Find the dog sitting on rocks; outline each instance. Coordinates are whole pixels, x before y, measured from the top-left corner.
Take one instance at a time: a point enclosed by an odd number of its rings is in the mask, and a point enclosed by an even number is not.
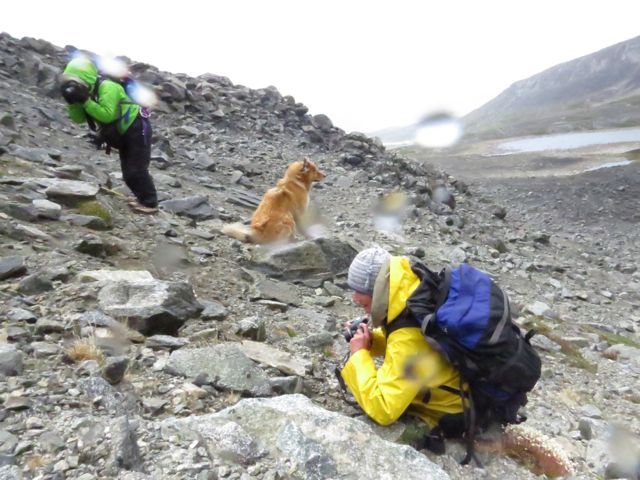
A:
[[[268,190],[263,197],[252,217],[250,226],[237,223],[227,225],[222,229],[222,233],[247,243],[266,244],[294,240],[296,230],[305,232],[300,222],[307,209],[310,190],[313,182],[322,180],[326,177],[310,159],[305,159],[293,162],[287,169],[284,177],[280,179],[275,187]]]

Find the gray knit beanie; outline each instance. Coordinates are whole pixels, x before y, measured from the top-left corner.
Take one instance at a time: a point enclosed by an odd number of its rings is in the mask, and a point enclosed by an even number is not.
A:
[[[369,295],[373,295],[374,286],[377,276],[383,264],[390,256],[387,251],[379,247],[373,247],[362,251],[356,256],[349,267],[347,284],[350,288],[358,292]]]

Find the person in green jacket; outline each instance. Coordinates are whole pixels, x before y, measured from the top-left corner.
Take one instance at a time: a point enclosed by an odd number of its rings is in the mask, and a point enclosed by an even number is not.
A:
[[[79,56],[68,62],[61,79],[61,94],[68,104],[67,111],[71,120],[76,123],[88,123],[90,128],[99,132],[95,143],[99,146],[106,142],[108,152],[112,148],[118,149],[124,181],[137,199],[130,202],[133,208],[144,213],[154,213],[157,209],[157,195],[153,180],[149,172],[152,129],[149,121],[143,113],[141,107],[132,101],[121,84],[115,81],[100,78],[96,66],[89,58]]]

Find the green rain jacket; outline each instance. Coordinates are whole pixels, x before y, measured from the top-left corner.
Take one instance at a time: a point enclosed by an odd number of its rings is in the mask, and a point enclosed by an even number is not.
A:
[[[83,104],[73,104],[67,106],[67,111],[71,120],[76,123],[84,123],[87,119],[87,114],[103,126],[118,121],[117,128],[119,133],[124,134],[136,118],[141,107],[133,102],[119,83],[106,79],[99,83],[97,94],[94,90],[98,79],[98,73],[95,65],[90,60],[83,58],[75,58],[64,69],[63,78],[74,77],[81,80],[89,87],[91,96],[97,100],[90,98]]]

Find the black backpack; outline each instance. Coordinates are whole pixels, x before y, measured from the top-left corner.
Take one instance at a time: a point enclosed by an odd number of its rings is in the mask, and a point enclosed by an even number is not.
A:
[[[518,415],[519,408],[527,403],[527,392],[531,391],[539,379],[541,372],[541,360],[530,343],[533,331],[523,335],[518,326],[512,322],[509,301],[505,292],[484,272],[465,264],[453,270],[445,269],[438,275],[419,262],[412,266],[413,271],[421,280],[421,284],[408,301],[406,314],[401,322],[394,321],[387,328],[387,335],[398,328],[419,326],[428,342],[444,355],[461,374],[461,382],[466,382],[470,388],[470,393],[463,392],[462,384],[459,392],[463,399],[465,426],[468,450],[464,463],[475,457],[473,450],[473,440],[476,430],[481,430],[496,422],[503,424],[519,423],[527,419]],[[455,436],[455,432],[447,432],[445,424],[443,436]]]

